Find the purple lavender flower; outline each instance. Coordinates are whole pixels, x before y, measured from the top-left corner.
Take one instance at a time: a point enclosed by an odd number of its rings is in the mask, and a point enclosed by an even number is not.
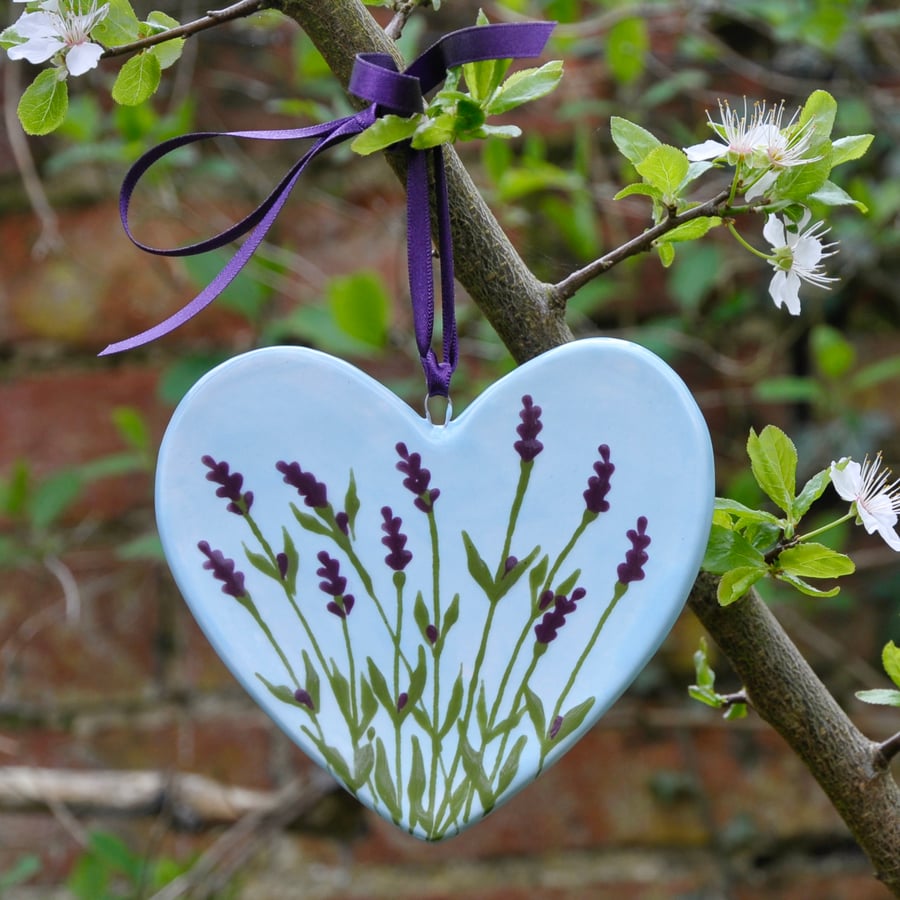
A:
[[[244,574],[235,569],[235,562],[227,557],[220,551],[212,549],[207,541],[200,541],[197,546],[203,555],[207,557],[207,561],[203,563],[203,568],[211,571],[215,579],[222,582],[222,592],[237,599],[247,596],[247,592],[244,585]]]
[[[583,493],[586,505],[587,511],[596,515],[609,509],[609,503],[605,498],[611,487],[610,480],[616,466],[610,462],[610,448],[605,443],[597,447],[602,459],[597,461],[593,465],[595,474],[588,479],[588,488]]]
[[[276,561],[279,573],[282,579],[285,580],[287,576],[289,566],[289,562],[287,554],[283,552],[279,552],[276,556]]]
[[[617,571],[619,582],[625,585],[635,581],[643,580],[645,576],[643,567],[650,558],[644,549],[651,543],[651,538],[645,533],[648,522],[646,516],[640,516],[637,520],[637,529],[630,529],[625,533],[632,545],[632,549],[626,552],[625,561],[618,566]]]
[[[335,521],[339,529],[345,536],[349,536],[349,517],[347,513],[342,511],[335,514]]]
[[[523,395],[522,400],[523,407],[519,414],[522,423],[515,428],[521,439],[514,443],[514,448],[519,455],[523,463],[532,462],[543,449],[543,443],[536,438],[543,427],[540,418],[542,411],[541,407],[534,404],[531,395]]]
[[[202,463],[210,469],[206,476],[207,480],[219,485],[216,491],[216,496],[229,499],[227,510],[238,515],[243,515],[250,510],[253,500],[253,492],[242,492],[243,476],[237,472],[231,472],[229,464],[225,461],[217,462],[211,455],[204,455],[201,459]]]
[[[304,689],[297,689],[294,693],[294,698],[297,703],[305,706],[312,711],[315,711],[315,707],[311,695]]]
[[[403,481],[403,486],[417,496],[413,503],[417,508],[426,513],[430,512],[440,494],[440,490],[435,488],[429,489],[431,475],[429,470],[422,467],[421,455],[416,452],[410,453],[405,443],[398,442],[395,448],[402,460],[396,464],[396,468],[407,476]]]
[[[403,692],[398,696],[397,703],[397,711],[399,712],[404,709],[408,702],[408,692]]]
[[[353,595],[344,593],[347,585],[347,579],[340,574],[340,563],[338,559],[331,557],[326,551],[322,551],[316,556],[322,566],[315,573],[324,579],[319,584],[320,589],[334,599],[327,604],[327,610],[342,619],[349,615],[355,603]]]
[[[381,527],[386,536],[381,539],[382,544],[388,548],[389,552],[384,559],[386,564],[395,571],[400,572],[407,566],[412,559],[412,552],[404,548],[408,538],[400,530],[402,523],[401,517],[395,517],[390,507],[386,506],[380,510],[384,520]]]
[[[542,593],[539,603],[539,610],[543,611],[553,603],[556,598],[556,595],[552,589],[548,589]]]
[[[433,624],[429,624],[426,628],[425,635],[431,645],[433,645],[437,642],[439,634],[437,627]]]
[[[303,471],[297,462],[288,463],[280,460],[276,465],[276,469],[283,474],[285,483],[295,488],[303,499],[306,506],[314,508],[323,508],[328,506],[327,489],[325,484],[316,480],[312,473]]]
[[[517,557],[511,554],[504,562],[504,575],[509,574],[515,567],[519,561]]]
[[[551,740],[555,739],[558,734],[563,723],[563,716],[559,715],[555,717],[555,718],[549,730],[548,737]]]
[[[556,595],[553,608],[547,611],[538,625],[534,629],[538,643],[546,645],[556,638],[559,630],[566,623],[566,616],[576,611],[576,604],[585,596],[586,592],[583,588],[576,588],[573,592],[571,598],[567,598],[563,595]]]

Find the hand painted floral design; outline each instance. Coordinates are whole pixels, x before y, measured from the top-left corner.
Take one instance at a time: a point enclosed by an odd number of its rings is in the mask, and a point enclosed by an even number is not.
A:
[[[614,541],[605,516],[615,502],[616,466],[610,446],[600,442],[594,462],[585,461],[586,490],[573,489],[571,522],[549,523],[540,546],[528,547],[523,517],[542,515],[529,490],[535,473],[546,464],[543,410],[528,393],[510,419],[510,460],[517,474],[504,532],[493,546],[441,518],[440,491],[419,451],[405,442],[396,443],[397,493],[391,505],[362,502],[352,471],[339,511],[332,502],[337,484],[322,481],[299,461],[280,460],[274,465],[288,491],[283,499],[265,496],[265,504],[281,503],[290,523],[277,536],[265,534],[254,516],[261,504],[231,463],[205,454],[200,461],[226,512],[236,514],[250,536],[242,551],[251,567],[246,576],[226,554],[201,540],[202,565],[243,608],[277,656],[283,671],[258,671],[259,682],[300,719],[300,730],[332,773],[354,792],[365,791],[383,814],[416,835],[434,840],[453,834],[490,809],[513,787],[525,748],[542,769],[585,724],[596,697],[578,676],[630,586],[648,577],[648,518],[640,514],[626,534],[630,547],[616,570],[608,572],[608,593],[583,587],[580,567],[597,553],[590,541]],[[455,544],[466,563],[464,570],[442,571],[443,547]],[[279,603],[298,630],[296,636],[272,625],[272,603]],[[460,621],[461,594],[477,596],[481,619]],[[385,647],[385,639],[365,640],[372,628],[381,629],[393,656],[378,660],[367,647]],[[462,637],[473,650],[464,666],[448,647]],[[345,741],[326,735],[322,721],[336,719],[346,727]]]

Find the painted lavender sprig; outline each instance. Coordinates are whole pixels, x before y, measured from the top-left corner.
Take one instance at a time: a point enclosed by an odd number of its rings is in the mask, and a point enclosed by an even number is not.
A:
[[[575,665],[553,711],[554,723],[558,718],[560,725],[550,737],[552,741],[574,729],[578,723],[567,721],[573,714],[573,710],[564,716],[560,713],[582,667],[593,649],[604,627],[631,583],[642,580],[645,576],[644,568],[650,557],[646,551],[652,540],[646,532],[648,521],[647,517],[641,516],[637,519],[636,528],[627,530],[626,535],[632,547],[625,553],[625,561],[617,567],[617,580],[613,590],[613,595]],[[548,742],[543,745],[541,760],[541,767],[552,745]],[[582,720],[589,708],[586,701],[577,708]]]
[[[611,450],[607,444],[600,444],[598,448],[599,459],[593,463],[593,474],[588,478],[587,487],[583,494],[585,506],[581,519],[564,547],[551,566],[547,563],[548,570],[537,590],[533,587],[532,606],[530,616],[523,626],[501,680],[488,720],[490,728],[495,725],[512,672],[528,637],[533,622],[541,614],[540,599],[546,596],[547,591],[554,591],[554,583],[560,569],[588,528],[603,513],[609,510],[611,504],[607,498],[612,488],[612,477],[616,467],[611,461]]]
[[[210,571],[215,579],[222,583],[222,592],[234,598],[248,611],[279,657],[295,686],[299,688],[300,684],[292,667],[269,627],[259,612],[246,586],[244,574],[236,568],[236,563],[219,550],[213,549],[207,541],[201,540],[197,546],[204,558],[203,568]]]
[[[243,477],[239,472],[231,472],[229,463],[223,461],[217,462],[211,455],[204,455],[201,459],[202,463],[210,469],[205,478],[217,485],[216,496],[230,500],[227,506],[228,511],[238,515],[245,515],[249,512],[253,502],[253,493],[249,491],[242,493]]]

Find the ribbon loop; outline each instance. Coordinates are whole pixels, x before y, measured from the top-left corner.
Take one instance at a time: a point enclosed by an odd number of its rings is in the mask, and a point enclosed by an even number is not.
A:
[[[306,167],[319,153],[364,131],[383,113],[411,116],[424,110],[424,97],[444,80],[449,69],[468,63],[492,59],[524,58],[540,55],[553,28],[553,23],[516,23],[468,27],[447,35],[431,46],[402,73],[390,54],[357,54],[348,90],[372,105],[354,115],[305,128],[228,132],[198,132],[167,140],[144,154],[125,175],[120,195],[120,215],[126,235],[142,250],[161,256],[178,257],[213,251],[247,234],[247,239],[214,279],[190,302],[161,323],[137,335],[104,348],[102,356],[138,347],[170,332],[204,309],[232,282],[258,248]],[[315,141],[254,211],[215,236],[176,248],[156,248],[139,242],[130,231],[129,218],[131,199],[137,183],[150,167],[173,151],[196,142],[224,136],[252,140],[311,140]],[[407,232],[409,281],[414,317],[416,343],[425,375],[428,395],[449,397],[449,385],[459,357],[454,304],[453,252],[447,187],[441,148],[418,152],[407,143],[408,165],[407,190]],[[432,346],[435,298],[431,237],[431,193],[428,174],[428,159],[433,160],[436,227],[440,266],[443,339],[443,360],[439,362]]]

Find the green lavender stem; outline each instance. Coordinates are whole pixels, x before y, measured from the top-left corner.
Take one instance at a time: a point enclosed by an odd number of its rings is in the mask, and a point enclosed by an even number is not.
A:
[[[564,703],[573,686],[578,675],[587,658],[592,651],[607,621],[612,614],[620,600],[628,590],[628,585],[617,581],[614,589],[613,596],[603,613],[595,628],[593,633],[572,670],[565,686],[559,697],[549,720],[552,724],[560,714]],[[539,770],[543,767],[543,763],[546,756],[546,751],[542,751]]]

